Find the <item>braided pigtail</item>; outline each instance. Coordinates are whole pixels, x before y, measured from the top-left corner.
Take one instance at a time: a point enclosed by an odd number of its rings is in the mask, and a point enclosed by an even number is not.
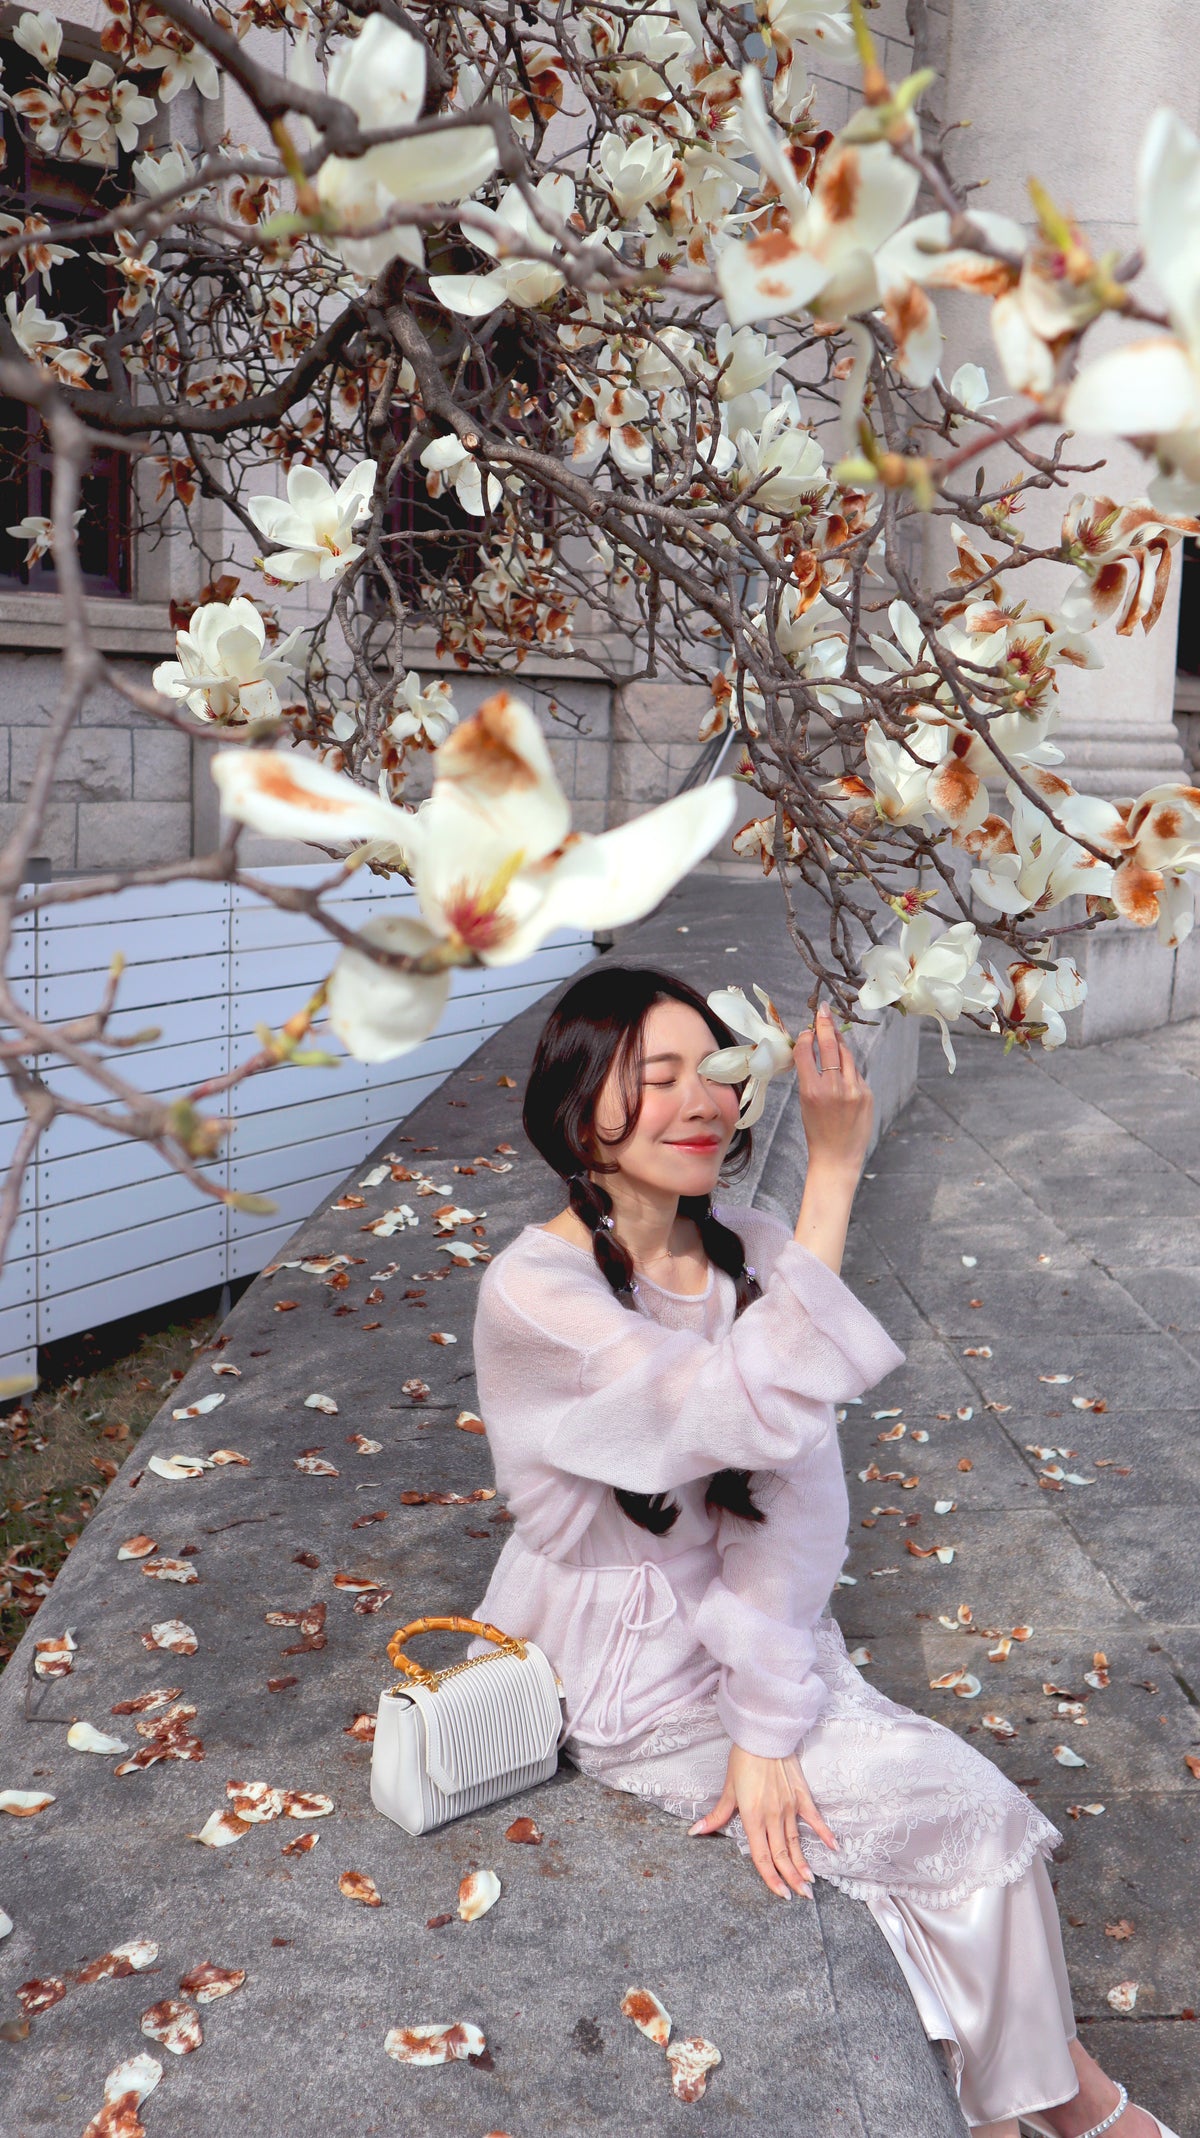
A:
[[[692,1218],[697,1224],[705,1251],[710,1260],[734,1279],[736,1290],[735,1318],[754,1300],[763,1294],[754,1269],[746,1264],[744,1246],[738,1233],[715,1217],[710,1195],[700,1197],[680,1198],[679,1213]],[[750,1489],[750,1472],[729,1468],[714,1474],[706,1490],[705,1503],[708,1508],[719,1508],[755,1523],[763,1523],[766,1514],[754,1503]]]
[[[613,1225],[611,1198],[606,1190],[583,1173],[575,1173],[568,1182],[570,1207],[592,1233],[593,1252],[598,1266],[621,1303],[634,1312],[637,1287],[631,1255],[617,1237]],[[614,1496],[626,1516],[655,1535],[663,1535],[674,1525],[680,1510],[665,1494],[648,1495],[614,1487]]]
[[[599,1268],[615,1294],[632,1310],[637,1288],[631,1256],[616,1236],[613,1228],[612,1199],[604,1187],[592,1181],[587,1174],[578,1171],[567,1183],[571,1209],[591,1232],[594,1257]]]

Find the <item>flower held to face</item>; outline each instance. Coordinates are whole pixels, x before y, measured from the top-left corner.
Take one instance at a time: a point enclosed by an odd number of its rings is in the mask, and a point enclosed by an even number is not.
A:
[[[752,988],[764,1010],[758,1011],[739,987],[718,990],[708,996],[708,1005],[722,1021],[745,1036],[745,1044],[716,1050],[704,1057],[698,1066],[700,1074],[718,1083],[729,1084],[747,1081],[741,1100],[737,1127],[751,1127],[762,1115],[768,1081],[792,1065],[794,1044],[772,1000],[756,983]]]

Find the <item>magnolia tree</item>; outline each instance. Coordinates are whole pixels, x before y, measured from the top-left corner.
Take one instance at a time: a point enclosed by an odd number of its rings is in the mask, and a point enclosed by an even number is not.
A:
[[[383,0],[364,16],[332,0],[105,0],[102,63],[67,69],[52,17],[23,15],[15,36],[38,73],[5,100],[44,155],[116,159],[126,197],[83,221],[3,220],[0,251],[29,297],[6,297],[0,390],[32,409],[53,462],[53,512],[20,523],[32,556],[52,551],[67,629],[62,685],[21,820],[0,860],[0,915],[179,876],[236,881],[326,927],[333,969],[321,995],[224,1080],[161,1104],[114,1066],[109,1025],[121,988],[112,974],[94,1011],[52,1028],[4,988],[5,1064],[27,1112],[2,1216],[11,1224],[25,1163],[56,1111],[150,1140],[207,1194],[221,1089],[280,1060],[321,1059],[321,1019],[363,1061],[399,1056],[436,1029],[455,965],[520,961],[553,929],[634,920],[712,849],[755,856],[777,880],[812,987],[850,1021],[893,1006],[950,1027],[965,1022],[1021,1045],[1057,1046],[1084,985],[1061,939],[1124,918],[1176,944],[1189,929],[1200,850],[1200,790],[1169,784],[1117,804],[1074,791],[1053,740],[1061,669],[1099,667],[1108,636],[1151,629],[1200,496],[1200,142],[1170,111],[1157,115],[1140,150],[1141,254],[1098,258],[1062,208],[1034,189],[1035,237],[955,188],[920,103],[931,78],[886,79],[856,0],[620,0],[593,6]],[[417,627],[454,663],[512,680],[527,656],[587,658],[598,677],[656,676],[710,687],[698,740],[728,740],[730,771],[599,837],[576,834],[538,720],[505,683],[471,719],[405,656]],[[22,892],[64,743],[102,677],[151,717],[206,742],[230,829],[216,853]],[[144,537],[191,544],[196,603],[150,690],[112,669],[90,640],[76,542],[81,476],[95,447],[130,454]],[[717,1004],[746,1043],[709,1059],[752,1119],[791,1046],[773,1004],[730,989]],[[1146,495],[1117,501],[1085,485],[1068,443],[1075,429],[1135,439],[1147,460]],[[332,861],[319,889],[282,888],[239,864],[241,827],[308,842]],[[55,311],[61,264],[84,251],[108,265],[115,294],[105,332],[82,335]],[[396,909],[353,934],[324,900],[359,865],[396,882]],[[831,135],[806,70],[816,51],[855,63],[862,94],[850,123]],[[171,140],[173,99],[185,88],[246,118],[201,153]],[[937,305],[944,291],[977,308],[994,367],[947,363]],[[1022,532],[1021,507],[1038,491],[1057,499],[1062,531],[1048,544]],[[1089,348],[1093,325],[1113,314],[1138,324],[1115,354]],[[1060,567],[1053,609],[1034,603],[1022,574]],[[60,1096],[41,1072],[64,1060],[85,1074]],[[296,587],[305,591],[304,623],[285,635],[278,620]],[[432,792],[410,800],[432,752]]]

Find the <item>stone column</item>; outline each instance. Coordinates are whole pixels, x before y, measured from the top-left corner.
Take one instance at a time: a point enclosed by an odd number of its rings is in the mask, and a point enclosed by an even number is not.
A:
[[[1156,108],[1169,104],[1193,127],[1200,119],[1200,43],[1193,0],[1158,0],[1133,12],[1120,0],[949,0],[929,20],[930,59],[942,75],[936,93],[940,117],[968,124],[949,140],[948,152],[956,178],[988,180],[976,203],[1033,226],[1027,177],[1037,175],[1058,205],[1076,214],[1096,250],[1136,248],[1136,166],[1141,139]],[[1101,627],[1105,669],[1061,676],[1063,770],[1083,789],[1103,795],[1131,796],[1158,782],[1191,776],[1172,716],[1180,572],[1177,564],[1170,598],[1153,633],[1123,640]],[[1063,505],[1075,490],[1127,499],[1144,493],[1154,466],[1124,443],[1080,436],[1067,451],[1073,461],[1107,460],[1108,466],[1026,506],[1025,525],[1047,542],[1056,539]],[[985,306],[964,300],[944,308],[950,335],[945,376],[967,356],[984,364],[996,394],[1004,391],[998,359],[988,337]],[[1045,567],[1036,596],[1050,606],[1067,584],[1062,567]],[[1129,329],[1105,325],[1096,336],[1097,348],[1126,335]],[[1016,464],[1012,453],[995,455],[990,472]],[[1032,595],[1038,574],[1020,574]]]

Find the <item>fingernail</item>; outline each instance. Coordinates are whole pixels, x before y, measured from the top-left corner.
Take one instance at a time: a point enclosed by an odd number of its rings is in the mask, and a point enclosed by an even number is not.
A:
[[[687,1830],[688,1836],[694,1836],[698,1834],[701,1828],[701,1821],[697,1820]]]

